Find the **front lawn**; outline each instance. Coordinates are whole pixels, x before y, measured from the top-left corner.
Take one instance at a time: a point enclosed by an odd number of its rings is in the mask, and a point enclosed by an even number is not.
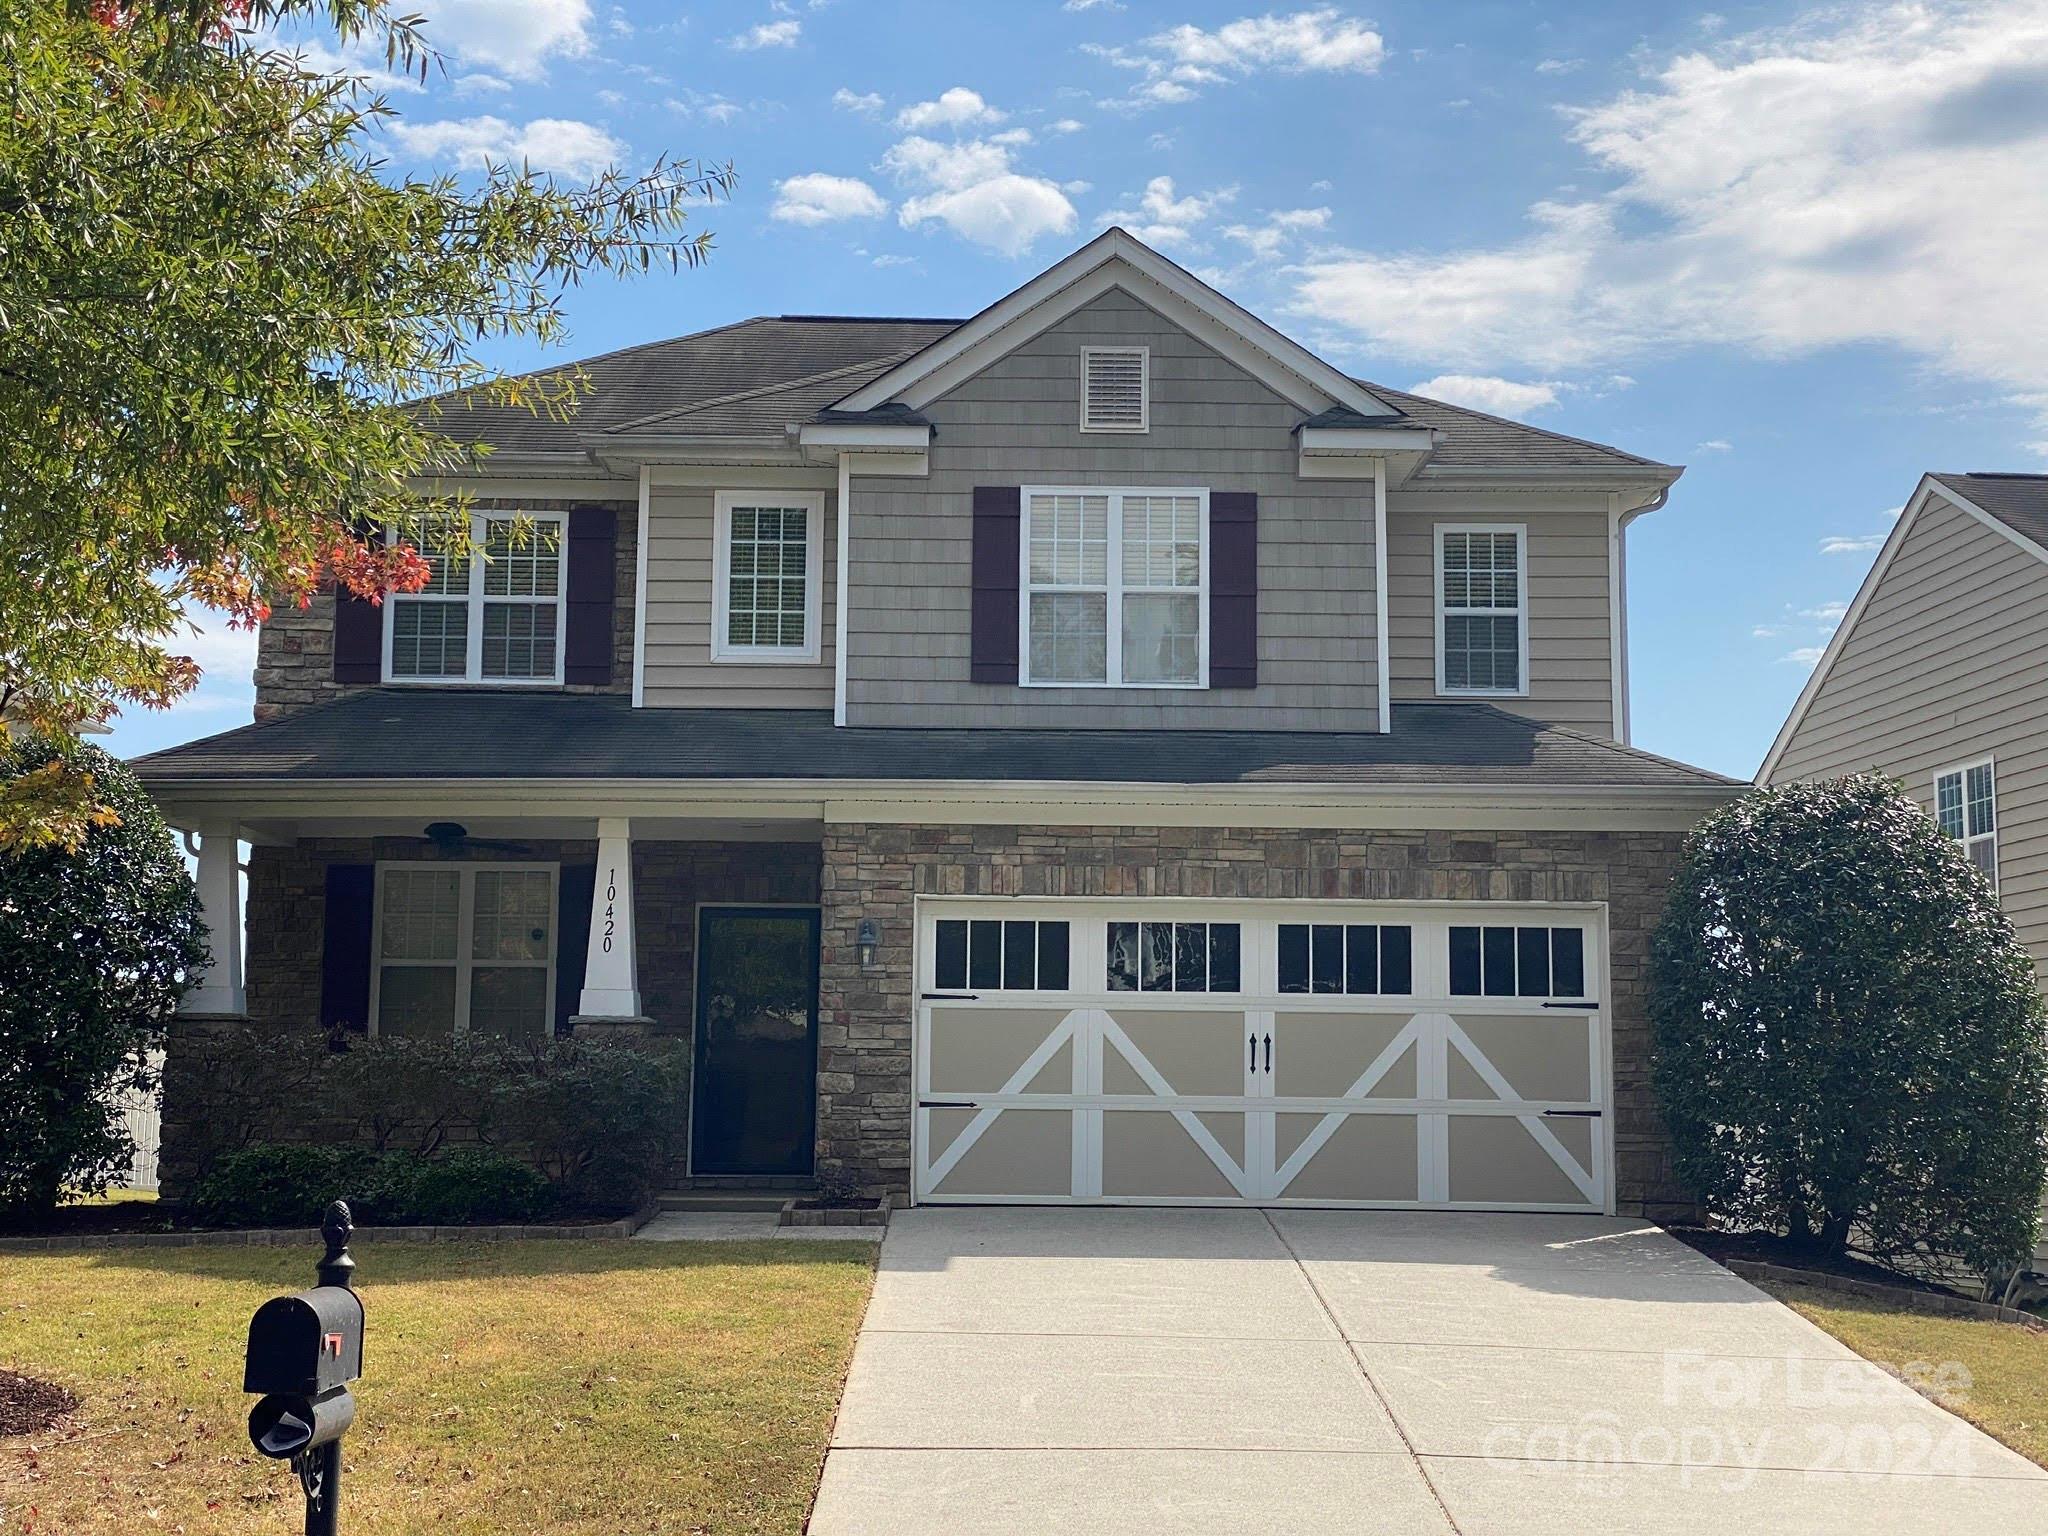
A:
[[[2014,1324],[1988,1320],[1933,1315],[1874,1300],[1795,1283],[1758,1282],[1770,1293],[1868,1359],[1898,1370],[1920,1362],[1935,1368],[1953,1362],[1968,1372],[1968,1384],[1960,1393],[1937,1398],[1948,1408],[2037,1463],[2048,1467],[2048,1335]]]
[[[702,1533],[799,1531],[810,1503],[872,1275],[874,1249],[864,1244],[535,1241],[438,1245],[360,1244],[355,1252],[368,1319],[357,1423],[348,1436],[343,1528],[355,1533]],[[176,1531],[274,1534],[298,1529],[299,1491],[287,1467],[257,1458],[246,1438],[240,1362],[250,1311],[270,1294],[311,1285],[314,1250],[195,1248],[0,1257],[0,1366],[62,1383],[82,1404],[64,1427],[0,1441],[0,1533]]]

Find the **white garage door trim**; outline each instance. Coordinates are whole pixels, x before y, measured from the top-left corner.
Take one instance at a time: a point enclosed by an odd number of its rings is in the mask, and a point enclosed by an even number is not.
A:
[[[1612,1073],[1605,907],[1599,904],[1408,903],[991,897],[918,899],[915,956],[913,1195],[918,1203],[1260,1205],[1613,1212]],[[1233,924],[1239,941],[1238,992],[1108,991],[1110,923]],[[1405,927],[1411,943],[1411,990],[1404,995],[1279,991],[1281,928],[1304,924],[1378,933]],[[968,987],[938,975],[938,923],[958,919],[1066,924],[1068,987]],[[1583,983],[1577,996],[1451,995],[1452,928],[1512,928],[1537,954],[1536,974],[1548,977],[1552,941],[1564,976],[1564,935],[1581,934]],[[935,1077],[935,1039],[945,1059]]]

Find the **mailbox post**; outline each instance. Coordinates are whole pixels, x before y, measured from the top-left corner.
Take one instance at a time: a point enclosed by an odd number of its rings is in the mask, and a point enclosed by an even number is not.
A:
[[[316,1271],[318,1286],[296,1295],[272,1298],[252,1316],[245,1359],[244,1391],[264,1394],[250,1413],[249,1432],[253,1446],[266,1457],[291,1461],[306,1498],[305,1536],[337,1536],[342,1464],[340,1438],[353,1421],[355,1404],[347,1385],[361,1375],[364,1309],[352,1286],[354,1264],[347,1247],[354,1226],[345,1202],[332,1203],[321,1228],[327,1249]]]

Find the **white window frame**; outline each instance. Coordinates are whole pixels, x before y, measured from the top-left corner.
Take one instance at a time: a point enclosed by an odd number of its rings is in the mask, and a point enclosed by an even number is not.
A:
[[[1936,770],[1932,777],[1932,813],[1939,827],[1941,782],[1953,776],[1960,781],[1961,803],[1964,819],[1964,834],[1955,840],[1968,857],[1977,843],[1988,843],[1991,850],[1990,884],[1995,894],[2000,888],[1998,832],[2000,824],[1995,756],[1989,754]],[[1986,770],[1990,777],[1992,825],[1990,832],[1973,834],[1969,830],[1968,774],[1977,767]]]
[[[1080,399],[1078,403],[1080,432],[1092,434],[1125,434],[1149,432],[1150,390],[1149,346],[1118,346],[1114,347],[1083,347],[1081,353]],[[1091,358],[1098,356],[1137,356],[1140,368],[1140,409],[1138,424],[1091,424],[1089,413],[1089,376]]]
[[[546,964],[544,1039],[555,1031],[556,975],[561,945],[560,864],[541,861],[510,862],[493,860],[382,860],[375,862],[371,946],[371,988],[368,1033],[373,1039],[380,1033],[381,981],[384,966],[445,970],[449,961],[387,960],[382,956],[382,942],[386,869],[456,870],[459,874],[454,1036],[459,1039],[469,1034],[472,973],[479,963],[474,958],[474,875],[479,871],[515,873],[545,871],[550,875],[550,939]],[[487,968],[541,968],[529,962],[493,960],[481,963]]]
[[[1528,531],[1526,523],[1436,523],[1433,538],[1435,632],[1435,683],[1438,696],[1520,698],[1529,696],[1529,602]],[[1445,536],[1458,533],[1513,534],[1516,540],[1518,589],[1515,608],[1470,608],[1447,609],[1445,601]],[[1512,689],[1449,687],[1446,680],[1447,618],[1454,613],[1459,616],[1513,617],[1517,620],[1519,687]]]
[[[1141,690],[1200,690],[1209,688],[1210,634],[1210,491],[1205,487],[1073,485],[1055,486],[1042,485],[1021,487],[1019,553],[1019,675],[1021,687]],[[1030,601],[1034,592],[1092,592],[1094,587],[1034,586],[1031,577],[1031,523],[1034,497],[1104,495],[1110,498],[1106,576],[1106,657],[1104,681],[1034,680],[1030,674]],[[1136,587],[1138,593],[1165,592],[1196,597],[1198,604],[1198,669],[1195,681],[1122,681],[1123,523],[1123,497],[1191,497],[1198,500],[1199,578],[1196,588]]]
[[[714,503],[713,596],[711,655],[713,662],[757,664],[816,664],[822,659],[822,553],[825,535],[825,492],[818,491],[766,489],[749,491],[718,491]],[[779,509],[801,509],[807,512],[805,643],[800,646],[737,645],[729,642],[730,572],[732,514],[736,508],[772,507]]]
[[[568,618],[566,598],[568,558],[566,512],[497,508],[469,513],[474,551],[469,560],[469,587],[467,593],[388,593],[384,605],[381,671],[385,683],[404,686],[549,686],[563,683]],[[465,600],[468,610],[467,644],[464,673],[453,676],[398,676],[393,670],[396,615],[402,603],[445,603]],[[535,524],[535,538],[547,537],[540,525],[551,525],[557,558],[556,587],[552,597],[486,597],[484,587],[486,563],[482,557],[488,522],[522,519]],[[552,603],[557,613],[553,667],[549,674],[513,677],[489,677],[482,674],[484,613],[486,604],[535,606]],[[398,529],[386,529],[386,544],[398,542]]]

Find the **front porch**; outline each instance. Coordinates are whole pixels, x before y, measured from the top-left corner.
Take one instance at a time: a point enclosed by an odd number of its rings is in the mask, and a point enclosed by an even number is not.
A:
[[[687,1087],[676,1106],[676,1151],[661,1183],[770,1188],[808,1187],[815,1173],[822,832],[814,823],[713,818],[580,818],[471,814],[439,802],[415,816],[210,819],[192,841],[215,957],[180,1024],[191,1031],[242,1020],[259,1029],[322,1029],[330,1038],[496,1036],[524,1042],[571,1035],[664,1045],[688,1057]],[[165,1110],[165,1179],[173,1195],[186,1175],[177,1040],[173,1038]]]

